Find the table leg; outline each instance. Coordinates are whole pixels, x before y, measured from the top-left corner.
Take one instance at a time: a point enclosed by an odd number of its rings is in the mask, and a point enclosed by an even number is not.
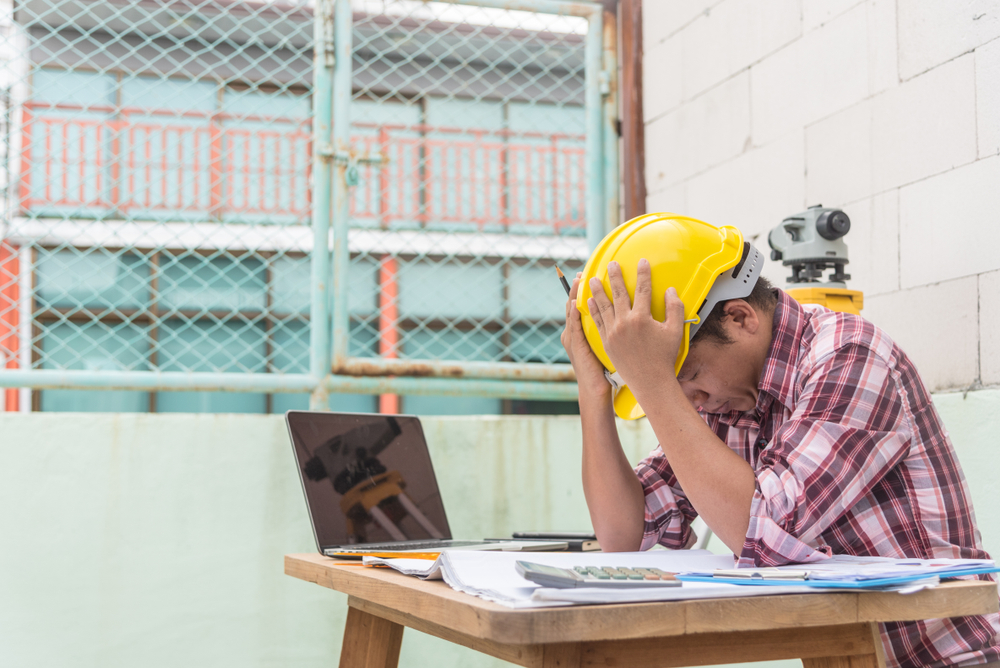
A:
[[[397,668],[404,626],[360,610],[354,607],[349,607],[339,664],[340,668]]]
[[[580,643],[560,643],[556,644],[550,644],[542,646],[542,668],[579,668],[582,664],[582,648]]]

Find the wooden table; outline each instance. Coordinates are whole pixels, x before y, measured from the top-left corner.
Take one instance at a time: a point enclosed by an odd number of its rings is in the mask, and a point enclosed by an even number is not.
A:
[[[341,668],[396,668],[404,627],[409,627],[523,666],[551,668],[584,666],[619,667],[676,667],[777,659],[802,658],[805,668],[877,668],[885,666],[876,622],[916,620],[991,613],[998,610],[997,585],[987,582],[954,582],[910,595],[876,592],[796,595],[513,610],[453,590],[441,581],[423,581],[388,570],[346,565],[318,554],[286,555],[285,574],[348,594],[349,608],[340,661]]]

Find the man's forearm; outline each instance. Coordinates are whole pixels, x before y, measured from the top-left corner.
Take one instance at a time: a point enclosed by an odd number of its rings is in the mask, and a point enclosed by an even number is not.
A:
[[[661,447],[688,499],[707,524],[736,555],[741,553],[750,521],[750,507],[756,487],[756,478],[752,468],[715,435],[689,403],[675,381],[666,381],[656,390],[655,399],[648,402],[651,409],[647,413],[651,425],[660,442]]]
[[[583,438],[583,458],[582,467],[584,491],[594,530],[604,551],[638,551],[642,539],[644,511],[644,494],[640,483],[623,451],[618,435],[609,392],[581,392],[580,403]]]

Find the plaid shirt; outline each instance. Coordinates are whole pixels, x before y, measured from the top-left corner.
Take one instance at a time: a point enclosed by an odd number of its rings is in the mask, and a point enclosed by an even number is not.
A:
[[[966,483],[951,443],[927,392],[909,358],[884,332],[862,318],[813,306],[802,306],[779,290],[771,343],[761,375],[755,411],[702,415],[720,439],[754,468],[757,485],[750,508],[750,524],[737,566],[763,566],[816,561],[833,554],[927,558],[990,558],[982,547]],[[1000,617],[993,615],[880,625],[889,666],[911,667],[985,663],[1000,660]],[[644,550],[657,544],[683,549],[693,539],[690,524],[696,515],[659,447],[635,468],[645,492]]]

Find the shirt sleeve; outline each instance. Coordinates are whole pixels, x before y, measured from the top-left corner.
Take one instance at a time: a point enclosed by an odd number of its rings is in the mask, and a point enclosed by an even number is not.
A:
[[[681,489],[674,474],[667,461],[661,448],[657,447],[650,455],[634,468],[643,488],[645,497],[643,537],[640,550],[647,550],[658,543],[672,549],[682,549],[690,546],[695,539],[691,530],[691,522],[698,516]]]
[[[769,445],[761,452],[756,469],[756,488],[751,505],[749,527],[738,566],[760,566],[817,561],[831,554],[821,535],[859,502],[908,452],[913,432],[891,366],[867,347],[851,344],[835,351],[809,373],[790,418],[777,429]]]

